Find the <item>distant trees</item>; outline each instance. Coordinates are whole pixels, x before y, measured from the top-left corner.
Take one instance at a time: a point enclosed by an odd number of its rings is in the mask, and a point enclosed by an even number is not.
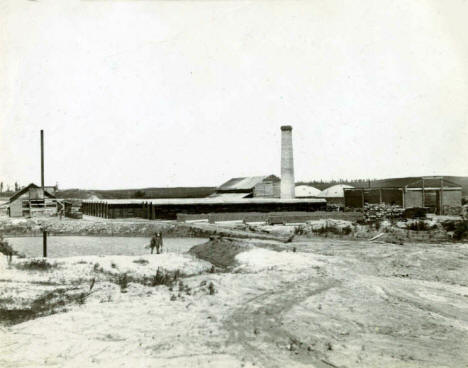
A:
[[[145,192],[141,190],[137,190],[134,195],[135,198],[143,198],[147,195],[146,194]]]
[[[25,187],[23,186],[22,186],[17,182],[14,183],[13,187],[12,189],[11,185],[6,183],[2,181],[1,183],[0,181],[0,193],[6,193],[10,194],[14,192],[16,192]]]
[[[318,189],[323,190],[333,185],[338,184],[343,184],[350,185],[354,187],[368,187],[370,183],[376,181],[376,179],[350,179],[352,180],[344,179],[340,179],[338,180],[331,180],[327,181],[321,180],[308,181],[304,181],[296,183],[298,185],[310,185]]]

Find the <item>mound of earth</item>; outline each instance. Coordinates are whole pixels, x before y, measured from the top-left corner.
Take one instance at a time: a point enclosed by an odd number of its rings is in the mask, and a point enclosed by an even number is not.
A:
[[[246,251],[252,248],[252,246],[242,241],[228,238],[215,238],[204,244],[199,245],[192,247],[188,252],[200,259],[207,261],[217,267],[227,268],[231,268],[237,265],[236,256],[241,253]]]

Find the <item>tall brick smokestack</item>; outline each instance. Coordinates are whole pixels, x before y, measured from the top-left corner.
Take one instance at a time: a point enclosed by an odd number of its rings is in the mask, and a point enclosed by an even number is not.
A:
[[[293,155],[292,134],[292,126],[282,126],[281,129],[281,193],[281,199],[294,199],[295,197],[294,165]]]

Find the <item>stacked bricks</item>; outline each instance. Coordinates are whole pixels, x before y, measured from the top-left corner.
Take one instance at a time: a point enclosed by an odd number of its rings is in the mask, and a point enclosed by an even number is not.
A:
[[[402,218],[404,210],[401,206],[394,205],[378,204],[365,204],[364,209],[364,218],[366,222],[372,222],[381,221],[387,219],[398,219]]]

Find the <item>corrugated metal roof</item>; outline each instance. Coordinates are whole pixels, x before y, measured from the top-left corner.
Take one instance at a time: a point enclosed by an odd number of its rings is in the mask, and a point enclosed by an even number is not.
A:
[[[276,176],[272,175],[268,176],[261,176],[245,177],[233,178],[221,185],[218,189],[222,191],[229,190],[252,190],[257,184],[262,182],[266,179],[271,179],[275,181],[280,180]]]

